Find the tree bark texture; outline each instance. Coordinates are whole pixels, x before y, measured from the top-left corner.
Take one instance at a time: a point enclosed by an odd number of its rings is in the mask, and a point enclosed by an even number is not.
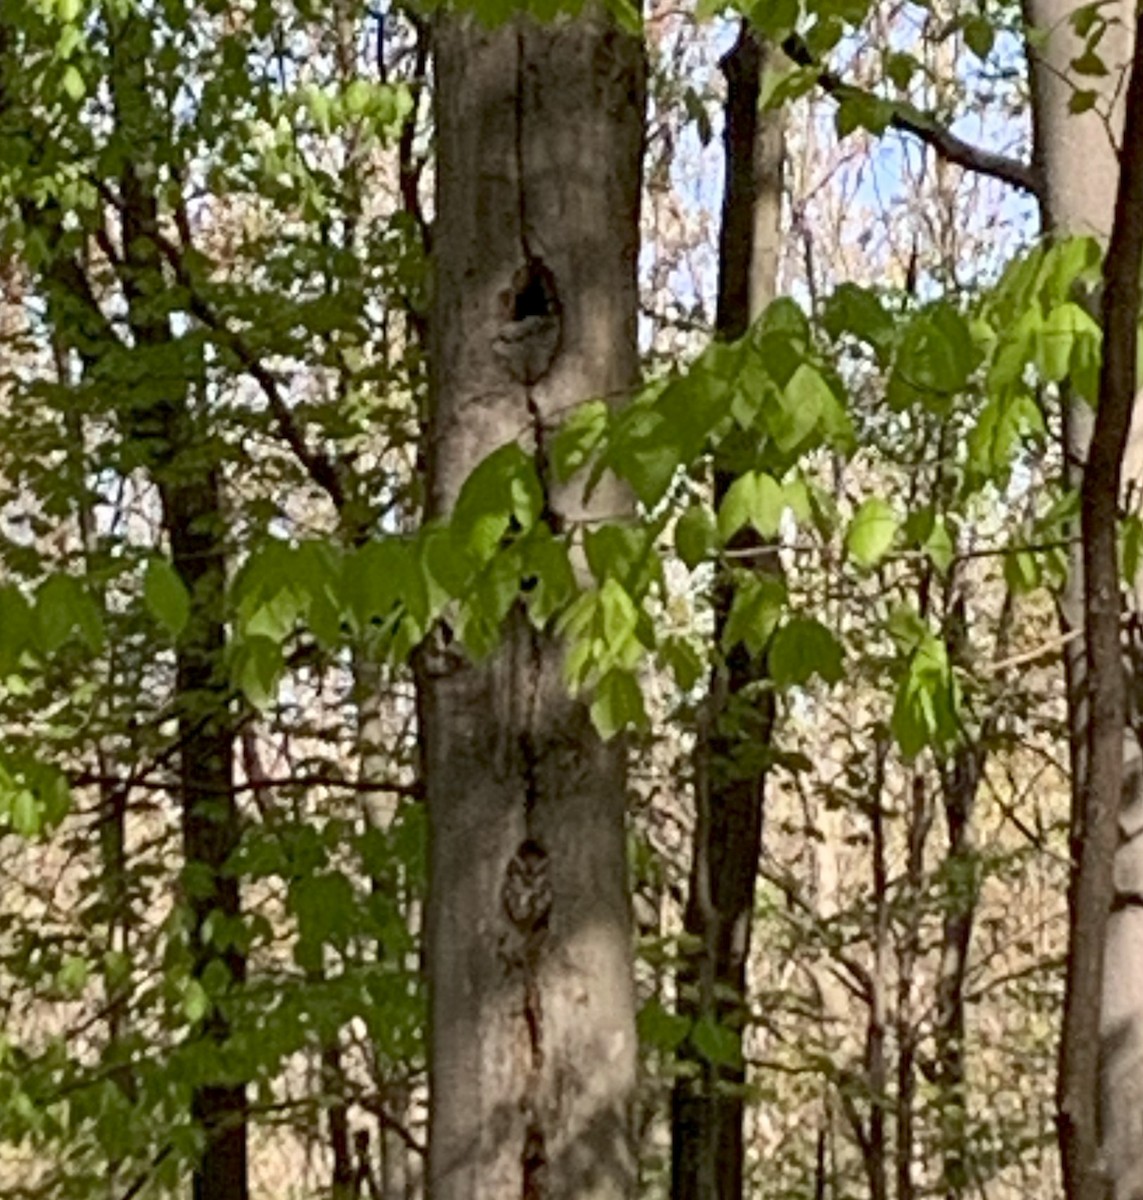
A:
[[[205,450],[192,402],[194,388],[179,374],[165,388],[161,378],[152,379],[145,401],[125,405],[124,434],[142,444],[149,471],[161,497],[163,528],[168,538],[173,564],[190,598],[190,616],[177,646],[175,696],[179,742],[178,771],[186,877],[195,977],[220,964],[233,987],[245,981],[245,957],[234,943],[216,944],[209,933],[211,922],[232,922],[241,915],[238,878],[226,869],[242,834],[234,789],[234,738],[225,665],[225,528],[219,467]],[[166,284],[159,238],[159,207],[145,158],[126,163],[120,179],[123,262],[121,277],[134,344],[144,353],[161,351],[174,343],[169,318],[155,310]],[[196,1086],[191,1113],[203,1131],[203,1151],[193,1175],[193,1200],[245,1200],[249,1196],[245,1083],[222,1077]],[[112,97],[122,138],[144,148],[149,105],[144,72],[151,48],[146,23],[129,18],[112,29]],[[215,1006],[203,1021],[201,1035],[222,1046],[230,1032],[223,1010]]]
[[[514,613],[492,658],[475,665],[447,645],[446,629],[426,651],[420,669],[420,711],[430,835],[430,888],[426,927],[430,998],[430,1195],[436,1200],[616,1200],[631,1195],[635,1176],[630,1135],[636,1064],[631,932],[625,868],[625,755],[620,743],[604,744],[592,729],[585,704],[565,694],[559,645]],[[466,476],[488,453],[514,438],[531,448],[545,477],[545,440],[571,406],[590,397],[623,398],[636,382],[638,216],[643,125],[643,57],[639,41],[592,9],[539,27],[523,16],[490,31],[455,13],[442,13],[435,28],[437,159],[431,425],[428,448],[429,515],[447,514]],[[630,504],[619,488],[602,486],[587,503],[576,485],[547,489],[552,523],[623,516]]]
[[[962,1200],[971,1190],[966,1061],[966,1011],[965,986],[979,892],[979,875],[972,819],[985,753],[978,745],[969,744],[959,749],[943,779],[942,787],[949,846],[945,860],[946,888],[942,925],[940,966],[936,987],[936,1009],[934,1018],[935,1084],[937,1089],[944,1193],[947,1200]]]
[[[1143,790],[1140,786],[1138,736],[1126,728],[1119,751],[1122,780],[1117,831],[1106,814],[1093,827],[1087,808],[1091,722],[1090,648],[1086,637],[1073,640],[1065,650],[1073,785],[1073,863],[1078,871],[1072,897],[1072,948],[1098,934],[1103,945],[1083,949],[1069,964],[1075,987],[1086,992],[1070,999],[1061,1059],[1060,1132],[1069,1190],[1088,1186],[1120,1200],[1143,1196],[1143,956]],[[1096,51],[1110,69],[1107,76],[1083,79],[1082,86],[1098,92],[1099,108],[1077,116],[1067,109],[1076,82],[1069,63],[1083,49],[1067,18],[1082,6],[1075,0],[1025,0],[1027,23],[1048,35],[1040,47],[1030,52],[1036,166],[1041,179],[1043,226],[1048,235],[1091,234],[1106,242],[1111,238],[1119,175],[1116,142],[1123,128],[1126,93],[1122,76],[1132,59],[1135,25],[1133,6],[1119,2],[1100,10],[1110,23]],[[1081,481],[1092,435],[1092,411],[1076,400],[1065,410],[1066,475],[1074,487]],[[1087,837],[1108,842],[1101,851],[1115,858],[1109,896],[1081,896],[1077,878]],[[1061,625],[1066,633],[1084,629],[1085,565],[1078,550],[1073,554],[1069,582],[1060,604]],[[1068,1080],[1099,1073],[1099,1103]],[[1104,907],[1105,898],[1112,911],[1091,923],[1079,908]],[[1080,1031],[1099,1012],[1099,1030]],[[1129,468],[1127,482],[1138,481],[1138,466]]]
[[[1115,893],[1115,863],[1124,776],[1126,713],[1125,668],[1121,635],[1122,607],[1118,558],[1118,520],[1123,463],[1135,399],[1140,288],[1139,275],[1143,260],[1143,43],[1136,28],[1135,54],[1127,88],[1120,170],[1112,231],[1103,277],[1102,305],[1103,353],[1098,407],[1085,466],[1081,496],[1084,585],[1084,633],[1088,687],[1087,755],[1076,825],[1078,860],[1072,881],[1070,938],[1060,1080],[1060,1132],[1066,1190],[1071,1200],[1096,1200],[1112,1194],[1112,1178],[1104,1161],[1099,1103],[1102,1065],[1113,1069],[1121,1036],[1132,1033],[1130,1018],[1120,1028],[1100,1018],[1106,933]],[[1143,1146],[1135,1146],[1133,1158],[1143,1157]],[[1140,1194],[1133,1184],[1127,1194]]]
[[[766,667],[739,644],[712,676],[707,728],[696,751],[697,814],[684,929],[698,948],[679,965],[679,1012],[695,1020],[710,1019],[735,1032],[741,1042],[746,1010],[746,973],[762,828],[766,759],[774,720],[773,696],[760,690]],[[727,82],[724,136],[726,179],[720,236],[719,283],[716,335],[727,340],[739,339],[775,296],[779,258],[784,142],[782,116],[759,112],[760,78],[766,55],[771,54],[744,22],[735,45],[721,62]],[[683,1068],[672,1093],[672,1195],[675,1200],[740,1200],[744,1193],[744,1062],[713,1064],[687,1039],[678,1050]],[[733,599],[733,582],[725,571],[714,582],[716,634],[725,628]],[[756,535],[744,531],[734,547],[758,550],[757,569],[766,573],[778,570],[777,557]],[[716,504],[734,477],[716,469]]]

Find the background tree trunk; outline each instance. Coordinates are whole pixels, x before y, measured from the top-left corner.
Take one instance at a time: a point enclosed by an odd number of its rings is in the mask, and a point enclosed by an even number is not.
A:
[[[684,928],[698,949],[684,959],[678,975],[680,1012],[694,1020],[715,1021],[734,1031],[741,1043],[746,1007],[746,972],[761,840],[765,776],[775,708],[771,694],[758,692],[766,667],[739,644],[712,676],[706,733],[700,737],[696,759],[697,814]],[[741,337],[775,296],[780,252],[784,136],[782,115],[759,113],[760,78],[767,55],[772,54],[743,22],[736,44],[721,62],[727,81],[724,136],[726,177],[719,251],[719,290],[715,335],[728,341]],[[672,1094],[672,1194],[675,1200],[740,1200],[744,1193],[744,1062],[713,1064],[687,1039],[678,1050],[683,1068]],[[727,624],[733,599],[734,581],[723,571],[714,586],[716,639]],[[735,546],[759,550],[757,570],[778,571],[777,557],[754,532],[743,531]],[[735,477],[717,470],[715,483],[716,506]]]
[[[233,939],[211,934],[210,926],[224,930],[241,915],[238,878],[227,867],[242,835],[234,788],[234,736],[225,664],[226,529],[219,467],[208,450],[193,403],[195,386],[177,375],[166,389],[160,385],[145,404],[128,406],[125,433],[145,444],[147,465],[161,497],[163,523],[173,563],[190,599],[189,619],[177,645],[174,705],[178,720],[178,772],[194,978],[220,965],[232,987],[245,981],[245,956]],[[121,277],[134,344],[143,352],[160,352],[174,343],[169,318],[158,314],[156,302],[166,286],[160,242],[158,199],[148,176],[149,164],[132,161],[124,167],[120,183],[123,260]],[[204,1147],[192,1181],[195,1200],[247,1200],[246,1085],[220,1075],[196,1086],[192,1100],[193,1118],[203,1127]],[[148,146],[149,99],[144,74],[151,51],[149,27],[143,20],[127,19],[113,29],[112,99],[123,132],[133,145]],[[215,981],[211,984],[213,1006],[202,1022],[202,1035],[221,1047],[230,1033]]]
[[[1115,143],[1123,126],[1123,74],[1131,60],[1134,24],[1132,6],[1116,3],[1100,11],[1110,22],[1096,51],[1110,70],[1106,77],[1084,78],[1083,87],[1098,92],[1099,108],[1077,116],[1068,110],[1074,87],[1070,62],[1083,49],[1068,20],[1081,6],[1073,0],[1026,0],[1025,15],[1030,26],[1050,33],[1041,47],[1030,51],[1036,163],[1041,177],[1043,230],[1051,235],[1091,234],[1106,242],[1110,237],[1119,171]],[[1139,784],[1139,745],[1130,728],[1123,743],[1126,773],[1115,867],[1115,893],[1102,951],[1104,961],[1101,1009],[1102,1080],[1101,1127],[1093,1133],[1101,1142],[1112,1194],[1117,1198],[1138,1195],[1143,1187],[1143,911],[1143,796]],[[1073,861],[1079,861],[1080,800],[1086,785],[1088,709],[1086,651],[1082,639],[1074,639],[1065,650],[1073,790]],[[1065,471],[1070,484],[1078,487],[1091,436],[1092,411],[1079,401],[1068,404],[1065,413]],[[1071,555],[1070,579],[1060,604],[1061,625],[1065,634],[1083,629],[1083,571],[1079,547]],[[1093,1056],[1101,1051],[1094,1043],[1080,1051]],[[1082,1120],[1095,1121],[1096,1113],[1074,1114]]]

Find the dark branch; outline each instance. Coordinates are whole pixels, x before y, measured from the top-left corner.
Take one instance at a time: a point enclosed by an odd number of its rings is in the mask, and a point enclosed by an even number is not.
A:
[[[151,233],[157,247],[169,265],[177,282],[188,293],[190,310],[238,360],[243,369],[261,387],[284,441],[315,484],[326,492],[339,512],[346,506],[347,498],[339,465],[323,450],[311,448],[274,375],[238,333],[229,328],[202,296],[187,268],[183,250],[156,230]],[[118,212],[123,210],[123,200],[100,179],[91,179],[98,191]]]
[[[898,131],[913,136],[933,149],[938,156],[947,162],[978,174],[993,178],[1036,197],[1042,194],[1042,181],[1039,173],[1031,164],[1004,154],[988,150],[966,141],[953,133],[935,117],[905,102],[892,101],[893,112],[888,125]],[[783,41],[783,50],[797,66],[818,70],[818,84],[827,94],[836,99],[866,94],[862,89],[848,83],[832,71],[821,69],[800,37],[793,35]]]

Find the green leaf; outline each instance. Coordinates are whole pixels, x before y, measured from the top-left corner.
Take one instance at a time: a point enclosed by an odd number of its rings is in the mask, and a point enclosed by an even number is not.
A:
[[[911,761],[927,746],[941,753],[957,741],[960,735],[959,688],[950,667],[944,643],[931,634],[925,633],[910,656],[898,688],[890,724],[892,732],[904,757]]]
[[[953,396],[964,389],[979,359],[970,328],[962,315],[949,302],[941,301],[929,306],[915,317],[905,331],[890,378],[887,395],[890,406],[896,411],[904,411],[917,404],[936,412],[945,412]]]
[[[337,871],[304,876],[291,884],[289,893],[290,907],[298,919],[300,937],[310,941],[345,946],[352,931],[359,902],[349,878]]]
[[[15,584],[0,585],[0,680],[17,669],[24,654],[32,648],[35,638],[36,624],[31,607],[21,591]]]
[[[661,577],[661,562],[655,546],[656,528],[632,524],[606,524],[584,533],[584,548],[589,568],[600,583],[610,578],[616,580],[634,596],[641,596],[652,582]]]
[[[741,1037],[736,1032],[708,1016],[702,1016],[694,1025],[690,1033],[690,1041],[694,1048],[702,1057],[715,1066],[735,1067],[741,1065],[742,1053]]]
[[[1068,111],[1074,115],[1079,115],[1094,108],[1098,100],[1098,94],[1095,90],[1077,89],[1071,93],[1068,102]]]
[[[398,538],[385,538],[359,547],[346,562],[343,589],[347,603],[360,629],[387,618],[413,588],[418,571],[409,542]],[[450,538],[441,530],[437,530],[436,546],[443,564],[461,566],[464,558],[457,556]],[[468,582],[468,574],[463,570],[455,586],[459,588]],[[443,580],[450,596],[457,594],[447,585],[452,581]],[[426,559],[432,559],[426,539],[425,552]]]
[[[922,548],[927,554],[934,565],[942,574],[947,572],[955,556],[955,547],[944,517],[938,515],[935,519],[930,533],[922,544]]]
[[[1101,339],[1101,329],[1086,311],[1074,302],[1065,302],[1054,308],[1042,322],[1036,342],[1036,365],[1045,382],[1059,382],[1068,377],[1074,357],[1081,362],[1093,353],[1097,355]],[[1080,343],[1086,339],[1089,344],[1081,349]]]
[[[1004,558],[1004,576],[1007,587],[1016,595],[1026,594],[1034,591],[1040,587],[1043,580],[1039,555],[1032,551],[1019,549],[1008,552]]]
[[[805,685],[815,673],[826,683],[838,683],[844,675],[842,648],[832,633],[820,622],[812,618],[795,617],[783,624],[775,633],[771,642],[768,659],[770,671],[775,683],[780,687]]]
[[[607,432],[609,421],[609,411],[605,401],[597,400],[582,405],[573,410],[551,439],[550,454],[553,472],[557,481],[565,482],[586,465],[590,458],[600,446]]]
[[[623,586],[615,578],[607,578],[601,586],[599,597],[603,636],[606,646],[613,649],[618,648],[633,635],[637,627],[639,615],[637,607]]]
[[[552,535],[546,526],[537,526],[526,540],[520,543],[521,558],[520,562],[521,588],[525,594],[529,614],[536,627],[543,628],[551,619],[575,594],[576,583],[566,543]]]
[[[800,11],[800,0],[761,0],[749,10],[749,18],[752,25],[768,40],[775,43],[779,42],[796,27]]]
[[[33,838],[38,836],[43,826],[42,811],[33,792],[28,787],[19,787],[10,798],[10,820],[13,831],[22,837]]]
[[[914,56],[908,53],[893,50],[886,58],[884,68],[886,77],[902,92],[907,90],[919,68],[920,64]]]
[[[739,575],[727,621],[722,636],[722,647],[727,652],[740,643],[744,643],[752,654],[758,654],[764,649],[785,610],[787,598],[786,586],[780,578],[750,572]]]
[[[864,342],[873,349],[880,364],[887,365],[895,330],[894,320],[884,307],[876,292],[849,282],[839,285],[826,301],[823,309],[822,324],[829,336],[835,339],[847,334]]]
[[[184,984],[181,1004],[183,1015],[192,1024],[196,1024],[203,1020],[211,1009],[211,1003],[208,995],[202,984],[196,978],[188,978]]]
[[[765,110],[778,110],[784,105],[810,93],[818,83],[819,69],[813,66],[801,67],[788,67],[776,66],[769,61],[764,69],[760,93],[760,106]]]
[[[712,555],[718,545],[718,530],[713,516],[705,505],[694,504],[681,515],[676,523],[674,534],[675,546],[680,558],[689,569],[693,570]]]
[[[277,640],[259,635],[248,635],[233,645],[232,680],[256,709],[265,710],[276,700],[278,683],[284,669],[284,664],[281,647]]]
[[[690,642],[683,637],[671,636],[661,640],[658,650],[658,658],[661,665],[671,672],[679,689],[684,692],[689,692],[696,686],[703,674],[704,663],[701,657]]]
[[[691,1022],[688,1018],[669,1011],[657,998],[652,998],[640,1009],[637,1019],[637,1028],[639,1039],[643,1045],[665,1054],[670,1054],[682,1044],[691,1028]]]
[[[74,64],[69,64],[64,70],[61,81],[63,89],[72,101],[79,102],[86,94],[86,84],[83,76]]]
[[[600,736],[606,740],[628,727],[640,728],[646,725],[647,718],[641,689],[636,679],[628,670],[613,669],[603,676],[596,689],[591,706],[591,718]]]
[[[297,589],[306,600],[306,619],[310,629],[321,644],[329,648],[337,645],[341,638],[342,600],[342,560],[336,546],[326,540],[311,540],[300,543],[294,554]]]
[[[965,42],[969,49],[982,61],[988,57],[993,47],[995,39],[995,30],[992,22],[982,15],[972,15],[964,22],[963,31]]]
[[[36,619],[39,643],[42,650],[49,655],[59,650],[74,634],[78,634],[92,651],[98,653],[103,643],[103,625],[100,611],[78,580],[71,576],[60,574],[49,577],[36,592]]]
[[[1096,2],[1083,5],[1071,11],[1068,18],[1078,36],[1084,38],[1090,33],[1098,21],[1102,20],[1101,11],[1103,4],[1102,0],[1096,0]]]
[[[453,513],[451,524],[456,545],[463,551],[471,553],[481,563],[492,557],[506,533],[526,533],[538,520],[543,508],[544,494],[533,459],[514,441],[494,451],[478,464],[462,485]]]
[[[144,580],[144,601],[149,612],[166,630],[171,637],[177,639],[185,628],[190,614],[190,597],[181,579],[171,563],[165,558],[156,556],[149,559]]]
[[[874,497],[863,502],[855,514],[846,533],[845,544],[850,557],[862,567],[874,567],[886,555],[893,545],[899,525],[898,519],[889,503],[883,499]]]
[[[867,92],[847,90],[841,94],[835,117],[838,138],[843,138],[862,127],[877,136],[883,134],[893,119],[895,108],[893,103]]]
[[[995,398],[986,404],[968,437],[968,458],[969,478],[974,481],[989,480],[1000,484],[1006,480],[1015,456],[1025,441],[1035,435],[1042,436],[1045,431],[1043,415],[1032,397],[1022,392],[1005,398]]]
[[[817,426],[823,413],[836,405],[836,397],[820,372],[808,363],[801,363],[783,390],[781,402],[781,417],[768,418],[768,428],[778,448],[784,453],[791,453],[804,443]]]
[[[779,533],[782,515],[786,506],[786,497],[782,488],[772,476],[763,472],[749,472],[737,478],[727,490],[719,509],[717,521],[718,531],[724,541],[728,541],[743,528],[750,524],[762,537],[773,538]]]
[[[1085,51],[1071,60],[1071,66],[1077,75],[1092,77],[1101,77],[1109,75],[1109,70],[1103,59],[1089,46]]]

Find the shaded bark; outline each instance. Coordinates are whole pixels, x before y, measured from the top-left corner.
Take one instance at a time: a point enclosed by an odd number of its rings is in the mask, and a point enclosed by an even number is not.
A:
[[[1143,1192],[1143,979],[1143,909],[1134,899],[1143,893],[1143,793],[1140,788],[1138,735],[1126,729],[1119,748],[1122,785],[1117,829],[1105,810],[1093,826],[1088,806],[1091,742],[1091,654],[1086,637],[1072,639],[1065,651],[1073,805],[1072,822],[1073,871],[1071,945],[1068,1004],[1058,1092],[1059,1129],[1068,1191],[1112,1195],[1118,1200],[1129,1200]],[[1073,87],[1069,64],[1082,47],[1067,18],[1082,6],[1075,0],[1025,0],[1026,21],[1049,36],[1030,50],[1036,159],[1044,181],[1041,207],[1044,230],[1050,235],[1091,234],[1106,242],[1111,237],[1120,166],[1115,144],[1123,127],[1126,94],[1121,77],[1132,57],[1135,22],[1132,6],[1117,2],[1100,10],[1109,23],[1097,50],[1110,72],[1082,84],[1097,93],[1098,108],[1077,116],[1068,110]],[[1064,411],[1065,478],[1074,487],[1082,481],[1092,433],[1092,412],[1083,402],[1069,402]],[[1085,562],[1078,547],[1071,557],[1069,580],[1059,605],[1061,626],[1066,635],[1085,630]],[[1093,891],[1091,872],[1081,894],[1082,861],[1090,834],[1089,856],[1102,838],[1114,868],[1110,886],[1104,878]],[[1100,1078],[1099,1094],[1089,1093],[1096,1072]],[[1079,920],[1080,909],[1090,909],[1093,920]]]
[[[419,703],[430,830],[427,959],[430,988],[430,1142],[428,1190],[435,1200],[617,1200],[632,1193],[631,1114],[636,1058],[630,929],[625,864],[625,756],[621,745],[598,739],[583,703],[566,696],[559,645],[516,611],[491,659],[476,665],[451,647],[447,627],[438,630],[419,664]],[[640,43],[594,9],[543,28],[520,16],[491,31],[454,12],[442,12],[435,27],[436,203],[431,424],[428,447],[428,515],[446,514],[471,470],[492,450],[515,437],[531,448],[546,480],[545,440],[568,408],[590,396],[623,397],[637,381],[636,270],[643,115],[643,63]],[[604,483],[587,503],[576,484],[547,488],[550,519],[558,525],[625,515],[630,505],[623,491]]]
[[[696,1021],[714,1021],[741,1040],[746,1014],[746,974],[762,828],[764,787],[774,714],[773,694],[763,690],[765,667],[740,643],[712,675],[707,724],[696,751],[696,823],[684,927],[698,949],[684,957],[678,972],[679,1012]],[[768,51],[743,22],[736,44],[721,62],[727,81],[724,142],[727,174],[721,225],[716,336],[729,340],[740,338],[773,297],[777,280],[782,192],[783,131],[780,115],[759,112],[760,77]],[[739,1049],[738,1062],[711,1063],[688,1038],[678,1050],[683,1068],[672,1093],[672,1196],[677,1200],[738,1200],[743,1195],[744,1151],[743,1137],[745,1069]],[[735,583],[724,569],[714,585],[716,638],[720,638],[730,614]],[[768,553],[758,536],[744,531],[734,548],[759,550],[756,570],[778,571],[776,550]],[[735,477],[716,468],[715,499],[719,503]]]
[[[1126,688],[1121,631],[1122,613],[1117,544],[1122,467],[1135,401],[1140,286],[1139,275],[1143,262],[1143,42],[1136,24],[1134,59],[1127,88],[1119,178],[1111,237],[1104,269],[1101,307],[1103,347],[1098,406],[1084,471],[1081,499],[1084,585],[1084,638],[1086,655],[1088,712],[1085,771],[1075,820],[1067,979],[1060,1073],[1060,1137],[1066,1189],[1070,1200],[1099,1200],[1112,1194],[1112,1183],[1102,1159],[1103,1128],[1099,1117],[1101,1050],[1114,1052],[1120,1031],[1101,1020],[1107,926],[1115,894],[1114,865],[1124,773],[1124,739],[1126,728]]]
[[[124,418],[126,435],[139,442],[161,499],[163,528],[169,541],[173,564],[190,598],[190,616],[176,648],[175,707],[179,740],[178,774],[194,975],[197,979],[220,966],[233,987],[245,981],[245,957],[233,940],[212,938],[210,924],[232,922],[240,916],[239,879],[227,868],[242,833],[234,792],[234,744],[225,667],[225,529],[219,467],[204,447],[205,437],[193,405],[195,385],[180,372],[150,380],[145,400],[128,401]],[[170,321],[160,308],[165,286],[153,163],[146,162],[148,99],[145,77],[151,36],[143,21],[128,19],[111,28],[112,58],[111,91],[120,137],[141,148],[140,157],[126,162],[119,180],[123,255],[121,280],[133,342],[144,353],[176,348]],[[220,1072],[217,1078],[195,1087],[191,1113],[203,1132],[203,1151],[192,1178],[194,1200],[247,1200],[246,1086]],[[224,1010],[216,1004],[202,1022],[201,1035],[222,1046],[230,1033]]]
[[[862,1148],[870,1190],[870,1200],[888,1200],[888,1144],[887,1140],[888,1076],[886,1049],[889,936],[889,887],[883,803],[885,744],[879,741],[876,751],[877,761],[870,803],[870,817],[872,841],[872,898],[874,933],[870,1007],[866,1038],[865,1066],[870,1108],[867,1139]]]
[[[935,1065],[944,1193],[949,1200],[961,1200],[970,1191],[965,1056],[965,982],[978,896],[978,876],[972,818],[981,766],[976,748],[970,745],[957,754],[942,786],[949,847],[945,860],[946,890],[934,1023]]]
[[[924,851],[932,821],[932,803],[923,770],[916,767],[911,782],[911,807],[908,833],[903,902],[906,907],[905,922],[898,951],[898,975],[896,1025],[898,1048],[896,1075],[897,1091],[896,1114],[895,1175],[897,1200],[913,1200],[915,1189],[913,1166],[915,1147],[916,1058],[920,1034],[913,1006],[914,997],[913,976],[921,952],[922,896],[924,877]]]

